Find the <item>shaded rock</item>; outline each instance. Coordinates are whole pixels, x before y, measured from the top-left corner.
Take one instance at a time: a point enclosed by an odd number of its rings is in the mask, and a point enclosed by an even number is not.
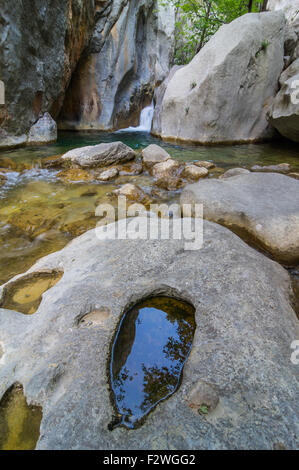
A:
[[[288,176],[296,179],[299,180],[299,173],[295,172],[291,172],[293,173],[289,173]]]
[[[203,381],[199,381],[193,388],[190,393],[187,399],[190,407],[195,409],[200,412],[202,407],[206,407],[209,412],[213,411],[217,406],[219,402],[219,397],[217,392],[215,388],[210,384]]]
[[[38,449],[99,449],[106,450],[151,449],[272,449],[275,442],[283,442],[288,449],[298,449],[298,368],[290,362],[290,343],[299,336],[298,323],[290,302],[290,278],[285,269],[248,246],[238,237],[220,225],[204,222],[204,248],[197,251],[185,251],[183,240],[112,240],[100,241],[92,230],[73,241],[61,251],[41,259],[31,268],[30,273],[59,268],[64,272],[62,279],[51,289],[46,292],[35,316],[28,317],[0,308],[0,342],[3,353],[0,371],[0,397],[17,381],[25,385],[27,401],[44,407]],[[196,307],[196,329],[192,349],[185,366],[181,385],[177,392],[154,409],[142,426],[132,432],[119,428],[112,432],[107,429],[115,413],[110,398],[108,365],[110,359],[111,347],[123,313],[132,305],[148,296],[160,294],[186,299]],[[221,399],[212,415],[202,416],[189,408],[186,398],[199,381],[214,384]],[[90,328],[75,324],[82,316],[103,306],[111,312],[104,324],[94,324]],[[121,234],[125,234],[122,223],[117,224]],[[174,219],[175,225],[182,222]]]
[[[109,169],[104,171],[99,175],[98,179],[101,181],[108,181],[112,179],[113,179],[118,176],[119,172],[117,168],[111,168]]]
[[[280,12],[269,12],[258,14],[249,14],[242,16],[231,23],[222,26],[212,38],[188,65],[175,72],[167,87],[163,100],[160,114],[161,130],[159,134],[164,140],[185,141],[204,143],[252,142],[272,136],[273,132],[266,118],[266,114],[271,99],[277,91],[279,77],[283,69],[285,22],[284,14]]]
[[[132,149],[121,142],[113,142],[111,143],[104,143],[97,145],[74,149],[68,152],[60,158],[64,161],[68,161],[73,164],[75,164],[83,168],[103,167],[114,164],[125,162],[132,160],[136,157],[136,153]]]
[[[256,165],[251,168],[251,171],[256,172],[268,172],[275,173],[273,172],[282,173],[289,173],[290,171],[290,165],[286,163],[283,163],[276,165],[262,166]]]
[[[28,144],[44,144],[54,142],[57,140],[57,127],[56,123],[52,118],[49,113],[45,113],[31,128],[29,132],[28,139]]]
[[[281,88],[274,100],[271,108],[269,111],[269,120],[273,127],[275,127],[281,135],[295,142],[299,142],[299,57],[285,70],[281,76],[280,81]]]
[[[91,181],[95,179],[88,171],[80,169],[66,169],[62,171],[57,174],[57,177],[67,183],[79,182],[84,181]]]
[[[250,172],[250,171],[244,168],[235,168],[227,170],[224,174],[223,174],[219,176],[219,179],[223,179],[231,177],[236,176],[243,174],[249,174]]]
[[[215,168],[215,164],[211,162],[207,161],[195,161],[197,162],[193,162],[193,164],[199,167],[201,167],[205,168],[209,170]]]
[[[21,2],[14,4],[7,0],[3,0],[1,4],[0,19],[0,43],[6,46],[0,48],[0,79],[5,83],[5,105],[0,107],[0,147],[25,145],[31,128],[41,116],[48,112],[56,119],[62,104],[65,92],[83,51],[88,44],[94,28],[95,4],[93,0],[64,0],[54,0],[50,3],[44,0],[36,2]]]
[[[115,194],[119,196],[124,196],[130,201],[132,201],[140,203],[146,205],[148,205],[151,201],[150,197],[138,186],[133,184],[128,183],[128,184],[123,185],[120,189],[114,191]]]
[[[162,105],[164,96],[168,85],[170,81],[174,75],[176,71],[183,67],[183,66],[174,65],[171,69],[168,75],[159,87],[156,88],[154,94],[154,101],[155,105],[152,126],[152,134],[155,135],[160,136],[162,131],[161,123]]]
[[[143,163],[147,169],[151,169],[156,164],[164,162],[170,159],[171,159],[170,155],[162,148],[160,146],[153,144],[149,145],[149,146],[142,150]]]
[[[180,203],[200,203],[204,205],[204,217],[208,219],[222,224],[233,229],[249,240],[262,247],[280,262],[291,265],[299,264],[299,182],[286,176],[278,174],[251,173],[221,180],[211,179],[187,186],[183,191]]]
[[[201,178],[206,178],[204,177],[208,176],[209,172],[206,168],[197,166],[192,164],[187,164],[183,170],[182,173],[182,177],[188,179],[186,180],[191,180],[196,181]]]

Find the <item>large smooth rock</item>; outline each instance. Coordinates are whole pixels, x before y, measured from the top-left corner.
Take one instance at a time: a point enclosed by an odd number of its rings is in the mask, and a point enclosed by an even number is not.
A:
[[[65,92],[83,51],[88,44],[93,32],[95,13],[95,5],[94,0],[52,0],[50,4],[47,0],[15,2],[8,0],[2,0],[0,12],[0,79],[5,83],[5,105],[0,107],[0,147],[6,147],[26,144],[30,129],[42,114],[49,112],[55,120],[63,102]]]
[[[283,10],[289,22],[290,22],[294,21],[297,16],[298,18],[299,8],[299,0],[268,0],[267,9],[275,11],[279,10]]]
[[[184,66],[180,66],[176,65],[171,68],[169,73],[161,85],[156,88],[154,94],[154,103],[155,105],[152,126],[152,134],[160,136],[162,131],[161,124],[161,120],[162,106],[165,93],[168,85],[170,81],[173,77],[176,71]]]
[[[283,136],[295,142],[299,142],[299,57],[285,70],[281,76],[280,81],[281,88],[274,100],[271,108],[269,112],[269,121],[279,132]]]
[[[299,263],[299,182],[284,175],[269,173],[251,173],[218,180],[212,179],[188,186],[184,190],[181,197],[181,203],[203,203],[205,218],[222,224],[244,234],[256,243],[260,245],[281,262],[286,264],[295,265]]]
[[[106,23],[102,17],[98,20],[87,55],[83,58],[73,77],[71,85],[68,90],[59,121],[60,128],[73,129],[91,129],[112,130],[138,125],[142,108],[151,103],[155,87],[161,83],[168,74],[174,51],[175,11],[174,7],[170,4],[164,7],[155,0],[139,0],[125,1],[116,0],[110,7],[105,9],[106,17]]]
[[[127,162],[134,159],[136,157],[136,153],[132,149],[121,142],[114,142],[110,143],[103,143],[98,145],[79,148],[71,150],[62,156],[61,159],[84,168],[103,167],[114,164]]]
[[[259,14],[247,14],[226,25],[223,25],[206,45],[188,65],[176,71],[167,86],[162,105],[158,124],[153,124],[154,129],[161,129],[159,134],[164,140],[187,141],[206,143],[254,142],[270,137],[273,133],[266,118],[266,113],[271,100],[278,88],[278,80],[283,68],[285,24],[285,18],[283,12],[267,12]]]
[[[29,132],[28,140],[28,144],[44,144],[54,142],[57,140],[57,127],[56,123],[52,118],[49,113],[45,113],[31,128]]]
[[[272,449],[279,442],[289,449],[298,449],[298,367],[290,361],[292,340],[299,338],[298,322],[290,303],[290,280],[287,271],[277,264],[249,247],[230,231],[216,224],[204,222],[204,248],[198,251],[184,251],[184,242],[179,240],[131,240],[99,241],[92,230],[73,241],[64,249],[41,260],[33,266],[30,273],[56,269],[64,272],[62,279],[46,293],[35,315],[27,316],[0,308],[0,398],[14,382],[22,383],[28,402],[43,406],[43,414],[38,449],[103,449],[107,450],[160,449]],[[112,342],[124,311],[137,301],[151,294],[174,295],[192,302],[196,309],[196,330],[192,350],[185,367],[181,386],[177,392],[153,411],[140,428],[133,431],[117,428],[112,432],[107,429],[115,412],[110,401],[108,369]],[[201,416],[196,409],[201,403],[210,404],[213,412]]]

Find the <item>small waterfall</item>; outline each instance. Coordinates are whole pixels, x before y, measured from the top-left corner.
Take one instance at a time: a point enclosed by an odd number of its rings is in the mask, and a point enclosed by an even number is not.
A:
[[[121,129],[116,132],[146,132],[150,133],[151,131],[152,124],[154,112],[154,104],[152,101],[151,105],[145,108],[141,111],[140,120],[139,126],[135,127],[130,127],[125,129]]]

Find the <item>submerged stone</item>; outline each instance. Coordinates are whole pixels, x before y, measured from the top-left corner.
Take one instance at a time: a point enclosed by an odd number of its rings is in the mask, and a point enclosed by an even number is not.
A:
[[[151,410],[160,402],[171,396],[178,389],[184,365],[189,355],[191,348],[196,325],[194,316],[195,310],[189,303],[163,296],[150,298],[139,303],[126,313],[122,320],[113,345],[110,367],[111,381],[115,404],[118,414],[111,427],[121,424],[129,428],[137,427]]]
[[[37,273],[27,278],[21,278],[12,283],[7,285],[4,290],[4,293],[0,302],[0,307],[10,310],[14,310],[21,313],[30,315],[36,312],[42,300],[42,294],[54,286],[62,277],[63,273],[58,271],[47,273]]]
[[[0,450],[34,450],[40,434],[40,425],[42,418],[42,409],[38,406],[29,406],[24,395],[22,386],[15,383],[4,395],[0,403]]]

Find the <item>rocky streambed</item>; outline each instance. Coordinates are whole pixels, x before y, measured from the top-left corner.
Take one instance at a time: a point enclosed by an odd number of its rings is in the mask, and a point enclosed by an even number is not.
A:
[[[2,183],[0,190],[0,234],[4,248],[1,253],[0,288],[0,387],[1,447],[52,449],[161,449],[296,448],[298,444],[297,415],[298,366],[291,361],[291,345],[299,336],[296,312],[298,250],[299,166],[296,147],[279,143],[231,147],[183,147],[164,144],[146,134],[79,134],[65,133],[57,144],[46,147],[2,152],[0,156]],[[131,416],[121,403],[132,403],[125,396],[136,377],[129,359],[137,348],[137,323],[120,338],[121,349],[115,366],[111,361],[116,334],[125,314],[153,297],[186,302],[192,310],[196,327],[189,358],[182,339],[181,325],[166,308],[167,319],[178,334],[171,334],[168,343],[160,336],[166,356],[159,369],[148,358],[146,400],[139,407],[147,410],[141,424],[130,430],[121,427],[118,413]],[[119,195],[126,195],[129,205],[138,202],[149,208],[151,203],[196,202],[204,204],[204,243],[201,250],[186,252],[183,240],[98,240],[93,228],[101,221],[95,209],[103,202],[117,206]],[[19,434],[12,434],[11,423],[17,413]],[[162,377],[168,378],[161,396],[156,389]],[[145,334],[143,342],[151,352],[151,338]],[[120,219],[115,225],[120,232],[126,227]],[[113,400],[113,376],[118,393]],[[25,431],[31,425],[35,432],[28,436]],[[293,268],[293,281],[285,267]],[[181,221],[174,216],[173,227]],[[154,219],[153,224],[159,225],[162,219]],[[18,414],[14,404],[24,410]],[[136,322],[145,320],[137,315]]]

